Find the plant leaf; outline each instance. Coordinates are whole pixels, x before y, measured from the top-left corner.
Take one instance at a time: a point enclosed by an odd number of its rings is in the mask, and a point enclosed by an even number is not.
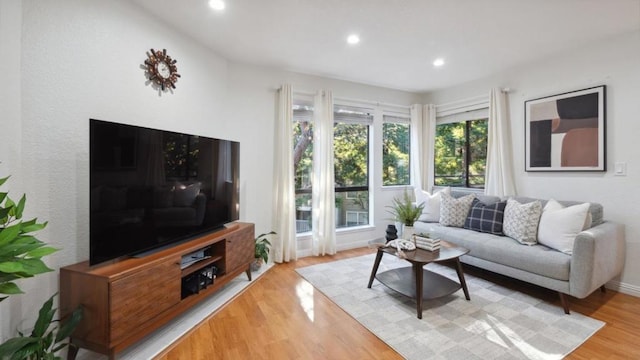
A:
[[[0,224],[2,224],[6,223],[6,219],[11,209],[12,208],[0,208]]]
[[[55,295],[54,295],[45,302],[39,311],[39,315],[37,319],[31,336],[38,337],[42,337],[50,325],[54,315],[56,309],[52,309],[53,304],[53,300]]]
[[[79,307],[74,310],[70,318],[65,319],[57,332],[55,342],[57,343],[69,337],[73,332],[82,318],[83,314],[83,307]]]
[[[13,243],[0,247],[0,257],[6,256],[9,257],[15,257],[19,255],[25,254],[31,251],[33,251],[45,245],[43,244],[27,244]]]
[[[35,223],[30,225],[27,225],[22,227],[22,231],[26,233],[37,231],[44,229],[48,223],[49,222],[45,222],[40,224]]]
[[[13,295],[14,294],[20,294],[24,293],[15,283],[11,282],[6,282],[4,283],[0,283],[0,293]]]
[[[2,245],[7,244],[13,240],[19,235],[22,228],[22,223],[18,223],[5,228],[3,228],[0,232],[0,245]]]
[[[4,178],[0,178],[0,186],[1,186],[11,177],[9,176],[8,176]]]
[[[17,219],[21,219],[25,207],[26,201],[26,195],[23,194],[23,195],[19,201],[16,208],[16,215],[15,215]]]
[[[1,344],[0,345],[0,359],[8,359],[12,358],[15,353],[32,343],[37,342],[37,339],[29,337],[16,337],[8,340]]]
[[[39,247],[35,249],[28,252],[27,253],[26,255],[31,258],[40,258],[47,255],[51,254],[59,250],[51,247]]]
[[[11,273],[16,273],[25,272],[25,268],[21,262],[13,261],[6,261],[1,263],[0,264],[0,272]]]
[[[42,260],[38,259],[21,259],[20,261],[23,266],[25,272],[30,275],[34,275],[43,273],[53,271],[53,270],[47,267]]]

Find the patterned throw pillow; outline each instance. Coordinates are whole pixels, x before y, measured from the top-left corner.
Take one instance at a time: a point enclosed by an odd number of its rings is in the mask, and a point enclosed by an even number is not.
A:
[[[503,235],[503,226],[504,212],[506,205],[506,201],[499,202],[489,205],[483,203],[477,199],[474,199],[472,203],[471,208],[464,224],[464,228],[477,231],[499,235]]]
[[[440,225],[455,227],[463,227],[472,203],[476,195],[470,194],[457,199],[446,193],[442,193],[441,197],[440,220]]]
[[[535,201],[521,205],[518,201],[508,198],[504,214],[503,231],[505,235],[514,239],[523,244],[530,245],[535,245],[537,242],[537,230],[542,210],[542,206],[539,201]]]

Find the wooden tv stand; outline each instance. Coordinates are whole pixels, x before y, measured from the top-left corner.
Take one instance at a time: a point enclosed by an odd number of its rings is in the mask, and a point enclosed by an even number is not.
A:
[[[79,306],[83,306],[83,318],[71,337],[72,344],[115,358],[115,354],[130,346],[212,294],[244,271],[251,282],[250,264],[254,260],[255,232],[254,223],[234,223],[229,227],[141,258],[129,258],[111,263],[90,267],[88,261],[60,268],[60,311],[63,318]],[[201,260],[187,265],[184,260],[195,254],[199,256],[204,255]],[[70,346],[68,359],[74,359],[78,350]],[[211,276],[218,269],[215,277]]]

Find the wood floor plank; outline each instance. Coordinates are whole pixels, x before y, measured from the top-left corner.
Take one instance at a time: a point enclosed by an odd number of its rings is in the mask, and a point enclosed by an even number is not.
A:
[[[403,359],[396,352],[361,325],[296,273],[295,268],[373,253],[371,249],[361,248],[341,252],[333,256],[303,258],[295,262],[276,265],[238,296],[179,340],[156,359],[162,360],[195,359],[347,359]],[[575,360],[598,359],[625,359],[640,358],[640,347],[638,343],[640,331],[640,299],[607,289],[607,293],[595,292],[585,299],[576,299],[569,297],[571,311],[581,313],[605,322],[606,326],[566,358]],[[465,266],[465,271],[499,284],[560,305],[557,293],[481,270]]]

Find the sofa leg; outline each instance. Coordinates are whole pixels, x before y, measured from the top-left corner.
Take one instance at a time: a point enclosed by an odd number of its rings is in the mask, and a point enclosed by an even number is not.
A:
[[[601,293],[606,293],[606,289],[605,285],[602,285],[600,288]]]
[[[567,298],[565,294],[560,292],[558,292],[560,298],[561,304],[564,310],[565,314],[570,314],[569,307],[569,303]]]

